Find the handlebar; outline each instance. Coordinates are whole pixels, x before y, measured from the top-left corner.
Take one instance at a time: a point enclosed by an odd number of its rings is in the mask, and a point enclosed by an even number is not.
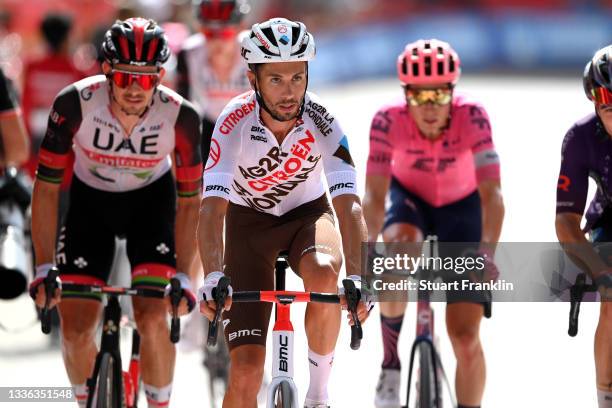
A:
[[[44,334],[49,334],[51,331],[51,315],[49,307],[50,300],[51,300],[55,291],[59,287],[56,280],[59,274],[59,270],[55,267],[50,269],[47,275],[44,280],[45,296],[45,305],[41,311],[41,329]]]
[[[148,298],[164,299],[165,295],[164,290],[145,288],[134,288],[67,283],[62,283],[62,290],[73,292],[102,294],[116,296],[138,296]],[[178,316],[178,306],[183,296],[183,290],[178,279],[172,278],[170,281],[171,289],[169,294],[172,307],[172,316],[170,334],[170,340],[174,343],[178,342],[180,337],[180,320]],[[41,314],[41,328],[44,334],[48,334],[51,332],[50,315],[48,306],[54,291],[58,286],[56,281],[59,271],[55,268],[51,268],[44,282],[46,296],[45,305],[42,309]]]
[[[586,285],[586,274],[582,273],[577,276],[574,284],[570,288],[570,303],[569,322],[568,335],[572,337],[576,337],[578,330],[578,321],[581,301],[585,293],[598,291],[596,284]]]
[[[241,291],[239,292],[234,292],[231,298],[233,302],[265,302],[285,304],[291,304],[297,302],[311,302],[337,304],[341,303],[339,294],[312,292],[282,291]],[[353,318],[354,324],[351,328],[351,348],[355,350],[359,349],[363,333],[361,325],[357,315],[357,306],[361,298],[361,291],[355,287],[354,281],[346,278],[343,282],[347,307]],[[215,317],[209,324],[208,337],[207,344],[212,347],[217,343],[217,336],[218,326],[228,295],[228,287],[230,283],[230,278],[225,276],[220,279],[217,286],[212,292],[216,306]]]

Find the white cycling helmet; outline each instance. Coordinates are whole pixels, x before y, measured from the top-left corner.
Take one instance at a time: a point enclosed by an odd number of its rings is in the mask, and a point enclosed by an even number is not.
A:
[[[242,39],[242,49],[241,53],[244,59],[248,64],[290,62],[301,61],[309,61],[315,58],[315,46],[314,37],[306,29],[304,23],[291,21],[284,18],[274,18],[262,23],[257,23],[253,25],[249,34]]]

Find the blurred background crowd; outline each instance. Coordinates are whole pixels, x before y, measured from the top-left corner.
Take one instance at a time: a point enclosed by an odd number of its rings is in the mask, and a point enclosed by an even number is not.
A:
[[[462,58],[466,72],[493,70],[497,72],[519,70],[524,72],[569,70],[581,67],[597,48],[608,43],[612,33],[612,1],[598,0],[391,0],[249,0],[249,12],[243,23],[246,29],[254,22],[277,16],[303,21],[318,39],[318,63],[313,65],[313,81],[343,81],[366,77],[393,74],[394,64],[371,63],[379,58],[397,55],[407,41],[422,37],[436,37],[451,42]],[[75,68],[86,74],[97,72],[96,53],[102,34],[115,20],[135,16],[150,17],[164,24],[175,51],[190,33],[197,30],[198,25],[190,0],[0,0],[0,64],[8,76],[16,81],[21,90],[28,62],[49,52],[50,45],[69,56]],[[62,29],[57,22],[47,30],[57,31],[50,36],[55,45],[45,41],[45,29],[40,29],[44,18],[52,12],[69,17],[68,29]],[[60,44],[64,31],[68,41]]]

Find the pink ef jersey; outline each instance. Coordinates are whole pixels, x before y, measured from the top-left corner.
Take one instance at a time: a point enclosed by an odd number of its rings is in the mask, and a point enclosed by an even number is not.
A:
[[[483,107],[462,95],[455,95],[452,101],[450,125],[437,140],[431,141],[422,136],[409,112],[405,99],[379,109],[372,122],[370,133],[370,148],[367,169],[367,175],[393,176],[405,188],[415,194],[434,207],[439,207],[458,201],[475,191],[479,182],[486,180],[500,180],[499,158],[494,147],[488,115]]]

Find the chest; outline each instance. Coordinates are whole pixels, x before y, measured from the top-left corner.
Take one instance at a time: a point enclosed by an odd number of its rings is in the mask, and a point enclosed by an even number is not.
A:
[[[76,141],[81,148],[100,154],[146,158],[157,158],[165,156],[173,150],[175,142],[174,137],[174,129],[164,120],[155,115],[148,115],[146,119],[138,123],[128,136],[113,117],[92,114],[84,120],[76,136]]]
[[[302,177],[313,171],[321,159],[321,155],[318,149],[313,132],[301,126],[285,138],[280,145],[272,133],[264,128],[256,125],[244,130],[242,137],[242,150],[247,153],[241,161],[239,171],[245,179],[269,179],[269,182],[287,180],[294,177]]]

